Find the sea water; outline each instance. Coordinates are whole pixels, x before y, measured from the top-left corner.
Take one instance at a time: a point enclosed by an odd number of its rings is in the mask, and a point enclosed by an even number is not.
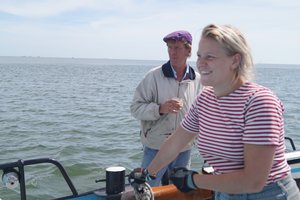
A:
[[[151,68],[163,63],[165,61],[152,61],[130,60],[61,58],[4,57],[0,57],[0,150],[0,164],[20,160],[49,157],[58,160],[65,168],[79,193],[106,186],[104,182],[96,183],[95,180],[105,178],[105,168],[112,166],[122,166],[126,168],[126,175],[134,168],[139,166],[142,153],[142,148],[139,138],[139,122],[130,115],[129,106],[136,87],[143,77]],[[256,82],[271,88],[280,98],[285,106],[285,127],[286,135],[294,139],[296,147],[300,148],[299,124],[300,114],[299,100],[300,96],[300,66],[294,65],[258,65],[256,67]],[[29,200],[49,199],[72,194],[56,167],[50,164],[25,167],[26,175],[27,194]],[[12,191],[0,184],[0,198],[9,200],[20,199],[19,187]],[[194,150],[191,167],[197,170],[203,165],[201,159]]]

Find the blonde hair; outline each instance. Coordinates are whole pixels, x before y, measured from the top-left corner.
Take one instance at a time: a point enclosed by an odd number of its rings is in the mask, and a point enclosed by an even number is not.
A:
[[[251,80],[253,77],[253,71],[254,67],[251,52],[249,47],[243,34],[236,28],[232,26],[228,25],[220,25],[210,24],[203,29],[202,33],[202,37],[207,38],[209,38],[215,40],[225,51],[228,56],[232,56],[236,54],[239,54],[241,58],[240,63],[237,69],[236,70],[236,78],[238,79],[247,80]]]

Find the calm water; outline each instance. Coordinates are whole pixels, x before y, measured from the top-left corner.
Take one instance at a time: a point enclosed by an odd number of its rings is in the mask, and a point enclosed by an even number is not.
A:
[[[105,177],[105,168],[114,165],[124,166],[128,172],[139,165],[142,147],[139,141],[139,122],[130,116],[129,107],[135,88],[146,72],[151,68],[162,62],[156,61],[141,61],[97,59],[73,59],[10,57],[0,57],[0,150],[1,148],[0,163],[44,157],[54,158],[62,163],[79,192],[103,187],[105,183],[95,183],[95,179],[101,179]],[[299,124],[300,114],[300,108],[298,100],[300,99],[300,66],[276,65],[257,65],[257,82],[271,88],[281,98],[286,108],[286,135],[292,137],[296,143],[296,147],[300,148]],[[53,165],[26,166],[26,183],[30,200],[41,199],[49,199],[70,194],[67,186],[62,180],[58,171]],[[19,199],[19,193],[18,188],[14,191],[5,188],[0,184],[0,196],[3,200],[10,199]],[[194,151],[192,167],[199,168],[202,162]]]

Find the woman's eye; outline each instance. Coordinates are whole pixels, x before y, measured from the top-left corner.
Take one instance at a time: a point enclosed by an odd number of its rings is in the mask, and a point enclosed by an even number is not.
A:
[[[215,57],[211,55],[207,55],[206,58],[206,60],[213,60]]]
[[[197,59],[200,60],[201,58],[208,61],[209,61],[213,60],[217,57],[213,55],[208,55],[202,56],[198,54],[197,55]]]

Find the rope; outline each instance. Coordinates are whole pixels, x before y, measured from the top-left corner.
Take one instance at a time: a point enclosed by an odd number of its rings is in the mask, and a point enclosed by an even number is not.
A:
[[[149,184],[145,182],[146,183],[138,184],[134,184],[133,186],[135,194],[135,196],[136,200],[154,200],[154,195],[150,185]]]

